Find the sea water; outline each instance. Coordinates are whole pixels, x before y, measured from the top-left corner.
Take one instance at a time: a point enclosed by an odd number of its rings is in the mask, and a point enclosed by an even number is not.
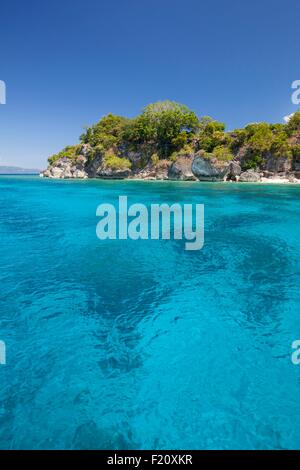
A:
[[[300,449],[300,367],[291,362],[291,343],[300,337],[300,186],[222,183],[46,180],[36,177],[2,176],[0,182],[0,339],[6,346],[6,365],[0,365],[0,449]],[[205,245],[200,251],[185,251],[183,240],[99,240],[96,235],[96,207],[102,203],[116,204],[120,195],[127,195],[129,203],[188,203],[205,205]]]

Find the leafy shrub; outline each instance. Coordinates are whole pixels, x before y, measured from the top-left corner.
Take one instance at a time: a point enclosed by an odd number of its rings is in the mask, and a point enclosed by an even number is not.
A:
[[[286,125],[286,131],[290,137],[295,131],[300,131],[300,110],[296,112],[290,117],[290,118],[287,124]]]
[[[294,158],[299,159],[300,159],[300,145],[296,145],[292,147],[292,153]]]
[[[253,155],[245,160],[244,159],[242,166],[243,170],[256,169],[260,167],[264,162],[264,160],[262,156],[258,155]]]
[[[222,146],[217,146],[219,147],[215,147],[213,151],[213,154],[219,161],[226,162],[233,160],[234,157],[231,151],[228,147]]]
[[[78,145],[68,146],[66,147],[61,151],[56,154],[55,154],[48,158],[48,159],[49,164],[53,164],[59,159],[64,157],[70,159],[75,159],[79,154],[80,148],[81,150],[81,146],[79,143]]]
[[[159,161],[159,157],[157,153],[153,153],[155,154],[152,154],[151,159],[151,161],[153,165],[157,165],[158,161]]]
[[[106,153],[104,157],[104,162],[106,167],[111,169],[114,170],[125,170],[130,169],[132,164],[129,160],[125,158],[121,158],[112,153]]]
[[[292,158],[292,150],[285,124],[270,124],[263,122],[261,123],[255,123],[247,125],[244,129],[239,129],[232,132],[230,136],[234,139],[230,147],[236,152],[239,148],[244,147],[247,153],[246,164],[249,168],[255,168],[266,158],[270,156],[277,157],[283,156],[288,158]]]

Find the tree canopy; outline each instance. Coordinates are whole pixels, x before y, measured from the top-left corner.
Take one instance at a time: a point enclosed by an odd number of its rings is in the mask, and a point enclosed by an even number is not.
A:
[[[174,161],[181,152],[194,153],[201,150],[203,155],[221,160],[229,160],[242,155],[242,161],[244,168],[254,168],[260,165],[268,156],[292,158],[300,158],[300,111],[295,112],[286,124],[270,124],[266,122],[250,123],[243,128],[225,132],[225,124],[207,116],[198,118],[194,111],[181,104],[168,100],[154,103],[145,107],[140,115],[131,119],[110,113],[102,118],[99,122],[86,128],[84,133],[80,137],[81,143],[66,147],[61,151],[49,158],[50,164],[62,157],[75,158],[79,155],[82,144],[88,144],[88,158],[92,159],[99,155],[104,157],[106,162],[114,166],[128,167],[130,163],[127,156],[132,152],[141,156],[134,164],[140,167],[149,162],[157,162],[161,159],[170,159]],[[122,162],[122,158],[128,161]]]
[[[199,125],[199,121],[195,113],[185,106],[171,101],[164,101],[151,104],[144,108],[143,113],[131,121],[126,127],[124,136],[129,143],[135,147],[141,144],[147,144],[152,146],[161,158],[168,158],[172,153],[185,145],[197,130]]]

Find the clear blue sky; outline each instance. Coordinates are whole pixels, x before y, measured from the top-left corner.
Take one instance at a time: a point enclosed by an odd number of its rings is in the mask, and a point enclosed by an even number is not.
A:
[[[49,1],[25,0],[1,1],[0,52],[0,80],[5,80],[7,87],[7,105],[0,105],[0,164],[5,164],[44,168],[49,155],[77,141],[84,125],[93,123],[108,112],[132,116],[136,115],[144,105],[157,100],[170,99],[187,104],[200,115],[210,115],[225,122],[229,129],[260,120],[281,122],[283,116],[297,110],[291,101],[291,82],[300,78],[299,42],[300,20],[300,0],[230,0],[226,1],[178,0],[53,0]]]

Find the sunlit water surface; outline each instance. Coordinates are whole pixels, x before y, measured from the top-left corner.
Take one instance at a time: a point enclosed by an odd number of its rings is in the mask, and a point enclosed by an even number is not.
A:
[[[291,363],[291,342],[300,338],[300,241],[300,187],[245,184],[105,181],[58,181],[29,177],[4,177],[0,177],[0,338],[7,343],[7,365],[0,367],[0,447],[4,449],[164,449],[263,449],[300,448],[300,368]],[[96,236],[96,207],[104,201],[117,205],[119,195],[127,195],[129,203],[205,203],[205,245],[201,251],[185,251],[183,241],[100,241]]]

